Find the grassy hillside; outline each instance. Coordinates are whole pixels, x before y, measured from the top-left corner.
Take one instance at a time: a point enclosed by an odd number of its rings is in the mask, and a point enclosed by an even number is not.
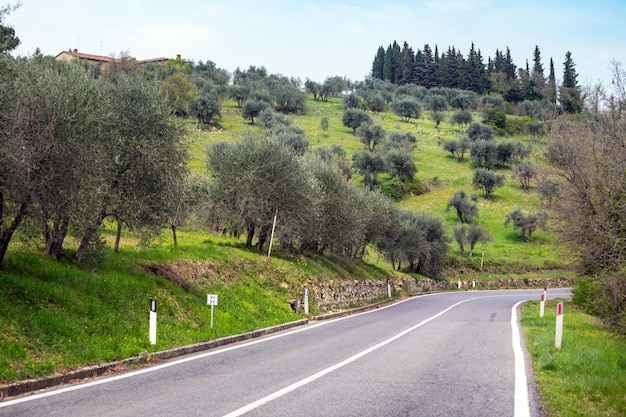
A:
[[[504,226],[506,215],[518,206],[525,211],[535,211],[538,198],[536,192],[523,192],[518,181],[511,177],[511,171],[509,167],[498,172],[506,175],[506,184],[496,190],[492,199],[479,198],[479,223],[492,234],[494,242],[479,245],[476,252],[480,255],[484,252],[485,256],[484,270],[494,274],[510,272],[567,269],[569,262],[568,254],[562,251],[551,233],[539,230],[533,234],[533,241],[529,243],[522,242],[517,232]],[[424,111],[421,118],[407,123],[401,121],[399,117],[391,113],[372,114],[373,122],[381,125],[388,131],[409,131],[419,140],[414,155],[418,172],[416,177],[428,188],[430,192],[407,198],[399,203],[402,208],[430,212],[441,216],[451,231],[458,220],[454,211],[445,212],[448,199],[461,188],[470,193],[479,192],[471,187],[474,168],[468,158],[465,163],[458,163],[441,145],[446,139],[458,139],[462,133],[457,126],[444,121],[437,130],[428,113]],[[341,98],[331,98],[327,102],[307,100],[307,114],[290,116],[293,124],[303,128],[311,148],[327,145],[340,144],[351,158],[352,153],[365,147],[350,129],[342,125],[343,106]],[[195,132],[192,167],[206,173],[204,162],[204,148],[210,143],[217,140],[236,140],[238,134],[247,129],[258,129],[242,119],[234,102],[227,102],[223,107],[223,116],[220,122],[221,132]],[[540,156],[543,143],[534,141],[525,136],[498,138],[532,144],[534,157]],[[328,132],[321,131],[320,122],[322,117],[330,119]],[[459,251],[456,243],[451,243],[452,253],[458,255]],[[481,120],[480,114],[474,114],[474,120]],[[476,259],[470,263],[480,265]],[[451,112],[446,112],[447,121]],[[383,174],[381,181],[386,180]]]
[[[109,256],[102,270],[91,272],[78,269],[72,265],[41,257],[38,253],[26,250],[13,251],[0,275],[0,383],[48,375],[58,371],[137,355],[144,351],[156,351],[249,331],[298,319],[287,302],[302,293],[303,285],[321,279],[353,278],[381,278],[389,272],[379,267],[362,263],[336,262],[323,258],[295,259],[278,253],[270,258],[243,247],[243,243],[193,230],[186,230],[180,234],[179,249],[174,249],[169,239],[147,248],[138,247],[134,241],[128,239],[118,254]],[[156,346],[149,345],[148,334],[149,298],[157,299],[158,305],[158,336]],[[214,328],[210,329],[210,308],[206,305],[207,294],[219,294],[219,304],[214,310]],[[311,313],[318,312],[313,303]]]
[[[179,228],[179,248],[174,249],[170,233],[164,232],[154,244],[144,248],[130,232],[123,233],[120,253],[109,253],[101,269],[92,272],[77,269],[71,264],[40,257],[38,248],[16,243],[11,246],[0,274],[0,383],[47,375],[57,371],[197,342],[298,319],[286,302],[301,294],[304,284],[323,279],[383,278],[397,273],[373,251],[369,252],[364,263],[332,259],[323,256],[295,257],[274,249],[271,258],[243,246],[245,241],[211,234],[203,229]],[[475,271],[477,280],[524,272],[534,275],[565,274],[569,257],[559,248],[550,232],[537,231],[531,243],[524,243],[513,230],[503,225],[506,214],[517,206],[529,211],[534,210],[537,199],[534,193],[524,193],[517,182],[510,178],[510,170],[502,170],[507,176],[506,186],[496,189],[493,200],[479,199],[480,223],[493,235],[494,242],[478,246],[474,260],[461,259],[454,242],[447,272],[448,276]],[[421,119],[403,123],[393,114],[372,115],[387,130],[410,130],[419,140],[414,156],[418,170],[417,178],[429,189],[427,193],[405,199],[399,203],[402,208],[427,211],[440,215],[450,230],[456,223],[456,214],[444,212],[448,199],[461,187],[470,193],[473,170],[469,162],[459,164],[440,147],[441,140],[459,137],[459,130],[445,122],[437,130],[425,111]],[[340,143],[349,155],[364,147],[349,129],[342,126],[342,99],[334,98],[326,102],[307,101],[307,114],[291,117],[294,125],[304,128],[311,147]],[[192,156],[190,167],[197,172],[206,173],[204,157],[207,145],[218,140],[237,140],[243,131],[258,128],[243,119],[233,102],[226,102],[217,128],[201,129],[191,120],[187,120]],[[148,310],[150,297],[159,302],[159,331],[157,346],[148,343]],[[209,329],[210,310],[206,305],[206,293],[219,293],[220,301],[215,313],[215,329]],[[329,117],[329,130],[323,133],[320,124],[321,117]],[[111,245],[114,239],[112,225],[105,236]],[[484,256],[483,273],[479,272],[482,252]],[[526,142],[528,137],[511,138]],[[69,239],[68,250],[73,250]]]

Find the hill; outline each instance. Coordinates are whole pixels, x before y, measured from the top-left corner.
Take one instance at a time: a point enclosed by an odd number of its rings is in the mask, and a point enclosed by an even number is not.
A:
[[[203,227],[189,226],[178,230],[178,247],[174,248],[170,234],[164,232],[148,246],[127,230],[123,234],[119,253],[112,253],[108,248],[102,266],[92,271],[78,269],[69,262],[61,262],[40,256],[36,247],[28,244],[28,234],[20,235],[22,243],[11,247],[0,275],[0,379],[3,383],[47,375],[60,371],[224,336],[297,319],[304,313],[291,310],[290,302],[300,297],[305,284],[312,288],[321,281],[408,279],[424,278],[396,271],[373,249],[368,250],[363,262],[310,254],[298,256],[274,248],[271,257],[245,246],[243,240],[207,232]],[[552,278],[570,276],[567,253],[562,251],[549,231],[536,231],[531,242],[524,242],[513,229],[504,226],[505,215],[518,206],[533,211],[537,202],[537,194],[524,192],[507,169],[500,170],[508,177],[505,184],[495,192],[492,199],[479,199],[479,223],[493,235],[493,242],[479,245],[473,258],[461,257],[453,242],[441,282],[452,287],[459,276],[489,283],[502,278]],[[418,169],[416,178],[427,192],[408,196],[398,203],[402,208],[429,212],[441,216],[450,233],[457,221],[455,213],[445,211],[448,199],[460,188],[471,190],[473,168],[469,162],[459,163],[441,147],[442,140],[459,137],[460,129],[444,121],[437,129],[427,115],[407,123],[392,113],[371,114],[374,121],[389,131],[409,131],[417,137],[418,143],[413,155]],[[290,116],[292,124],[303,128],[311,147],[340,144],[349,156],[364,146],[342,122],[342,99],[338,97],[319,102],[308,97],[306,114]],[[243,132],[260,128],[243,119],[235,102],[225,101],[217,126],[200,127],[192,120],[186,121],[192,157],[189,164],[196,173],[206,174],[205,147],[218,140],[237,140]],[[159,307],[159,333],[157,345],[149,345],[147,321],[150,298],[157,299]],[[206,293],[220,294],[214,329],[209,329],[210,311],[206,304]],[[109,223],[104,236],[110,248],[115,240],[115,226]],[[540,156],[541,142],[532,142],[536,157]],[[321,130],[320,119],[328,117],[328,131]],[[321,312],[312,298],[311,315]],[[407,290],[396,286],[394,295],[402,295]],[[68,251],[76,250],[77,242],[70,242]],[[530,137],[515,137],[520,141],[531,143]],[[391,179],[383,175],[380,180],[382,185]],[[358,184],[363,180],[355,176],[353,181]]]

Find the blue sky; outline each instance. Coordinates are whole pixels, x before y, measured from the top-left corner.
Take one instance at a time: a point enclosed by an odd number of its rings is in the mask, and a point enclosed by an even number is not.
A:
[[[547,76],[550,58],[554,60],[557,79],[561,79],[565,53],[571,50],[581,86],[611,82],[609,64],[613,59],[626,64],[626,3],[622,0],[517,0],[416,0],[412,1],[340,0],[275,0],[253,1],[231,0],[173,0],[78,1],[20,0],[23,6],[5,17],[5,24],[13,26],[22,43],[13,55],[30,55],[38,46],[44,54],[55,55],[66,49],[75,48],[82,52],[110,56],[126,51],[138,59],[181,56],[196,61],[210,61],[231,72],[237,68],[246,69],[251,65],[265,66],[269,72],[318,81],[334,75],[345,76],[353,80],[362,80],[368,75],[378,46],[386,47],[395,40],[402,45],[405,40],[415,51],[428,43],[433,49],[436,44],[442,52],[452,44],[466,56],[473,41],[485,58],[509,46],[516,66],[523,67],[527,59],[531,64],[535,45],[539,46]]]

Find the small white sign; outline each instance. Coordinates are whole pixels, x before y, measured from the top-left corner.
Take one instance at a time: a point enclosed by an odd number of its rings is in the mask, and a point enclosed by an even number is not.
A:
[[[217,306],[218,304],[218,295],[216,294],[208,294],[207,299],[207,305],[213,306]]]

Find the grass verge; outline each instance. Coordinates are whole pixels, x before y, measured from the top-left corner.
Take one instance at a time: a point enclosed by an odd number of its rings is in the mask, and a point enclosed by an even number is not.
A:
[[[549,414],[552,417],[587,416],[626,416],[626,337],[611,333],[597,318],[587,315],[569,301],[564,304],[564,325],[562,345],[560,349],[555,348],[556,300],[549,300],[546,305],[544,318],[539,317],[539,301],[525,303],[522,309],[521,324],[524,330],[537,385]]]

